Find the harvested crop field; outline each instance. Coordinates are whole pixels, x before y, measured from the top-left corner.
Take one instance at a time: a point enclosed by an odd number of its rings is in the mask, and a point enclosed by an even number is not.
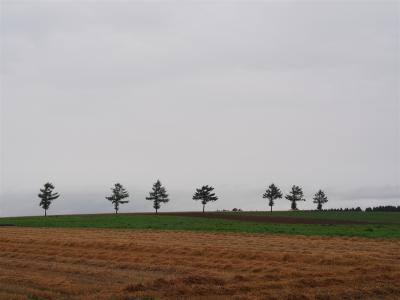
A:
[[[0,227],[0,299],[195,299],[397,299],[400,295],[400,240],[332,237],[317,237],[232,233],[213,233],[181,231],[38,228]]]

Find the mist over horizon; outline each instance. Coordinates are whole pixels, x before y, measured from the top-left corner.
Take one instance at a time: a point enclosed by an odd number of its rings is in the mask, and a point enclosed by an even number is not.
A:
[[[121,212],[153,211],[151,202],[144,200],[157,178],[165,185],[171,199],[160,211],[201,210],[201,205],[191,199],[195,189],[206,184],[214,186],[219,200],[206,206],[207,210],[240,208],[244,210],[268,210],[267,201],[261,196],[270,183],[276,183],[285,196],[293,184],[303,188],[307,201],[299,203],[299,209],[316,209],[311,197],[322,188],[330,199],[325,208],[400,205],[400,4],[393,2],[347,2],[313,3],[303,2],[213,3],[75,2],[13,2],[1,1],[0,10],[0,216],[42,215],[37,194],[45,182],[50,181],[61,195],[51,206],[48,214],[113,212],[111,204],[105,199],[114,183],[121,182],[133,196],[131,203],[121,206]],[[290,210],[290,202],[284,199],[277,200],[274,210]]]

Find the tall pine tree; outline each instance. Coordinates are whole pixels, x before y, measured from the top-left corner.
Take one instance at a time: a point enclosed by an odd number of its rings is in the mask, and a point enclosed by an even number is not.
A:
[[[129,202],[129,200],[122,200],[129,197],[129,193],[126,190],[120,183],[116,183],[114,187],[110,189],[112,190],[112,195],[105,198],[110,201],[111,201],[114,206],[115,214],[118,214],[119,206],[120,204],[124,204]]]
[[[321,190],[319,190],[315,195],[313,199],[314,201],[312,202],[317,204],[317,208],[318,210],[322,210],[322,207],[324,203],[328,202],[328,199],[324,192]]]
[[[156,214],[158,214],[158,209],[160,209],[161,205],[161,203],[167,203],[169,200],[165,187],[163,187],[159,179],[158,181],[153,185],[152,190],[149,194],[149,197],[146,197],[146,200],[153,201],[153,207],[156,211]]]
[[[40,189],[41,194],[40,192],[38,195],[38,196],[41,200],[39,204],[45,211],[45,216],[47,216],[47,211],[49,208],[53,200],[57,199],[59,196],[59,194],[57,193],[53,193],[54,187],[55,189],[54,185],[48,182],[44,184],[44,188]]]
[[[293,210],[297,210],[297,202],[300,201],[305,201],[305,199],[303,197],[303,192],[301,188],[299,186],[293,185],[291,190],[289,194],[284,197],[288,200],[291,201],[291,209]]]
[[[272,207],[273,207],[275,203],[274,200],[282,198],[282,195],[281,190],[272,183],[263,195],[263,198],[265,198],[269,199],[269,205],[272,213]]]
[[[203,214],[205,210],[205,205],[209,202],[218,200],[218,197],[213,193],[211,192],[215,189],[213,187],[206,185],[204,186],[202,186],[202,188],[196,190],[195,194],[194,194],[192,199],[195,200],[201,200],[201,202],[203,206]]]

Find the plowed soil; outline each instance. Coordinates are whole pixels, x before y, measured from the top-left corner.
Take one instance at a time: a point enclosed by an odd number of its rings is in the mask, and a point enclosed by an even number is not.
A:
[[[0,227],[0,299],[193,299],[400,299],[400,240],[324,237],[315,237],[251,234],[131,230],[91,229],[65,229]]]
[[[276,216],[260,216],[245,214],[222,213],[218,212],[204,212],[206,213],[198,212],[173,212],[171,213],[161,213],[164,215],[180,216],[189,217],[197,217],[214,218],[232,220],[246,221],[253,222],[261,223],[290,224],[367,224],[367,222],[356,221],[348,220],[326,219],[310,218],[288,217]]]

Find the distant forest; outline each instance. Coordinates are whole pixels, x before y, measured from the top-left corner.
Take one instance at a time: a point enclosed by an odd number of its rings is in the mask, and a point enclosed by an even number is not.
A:
[[[365,212],[400,212],[400,206],[379,206],[375,207],[367,207],[365,210]],[[358,211],[362,212],[363,210],[359,207],[355,207],[357,208],[350,208],[328,209],[323,209],[323,211]]]

